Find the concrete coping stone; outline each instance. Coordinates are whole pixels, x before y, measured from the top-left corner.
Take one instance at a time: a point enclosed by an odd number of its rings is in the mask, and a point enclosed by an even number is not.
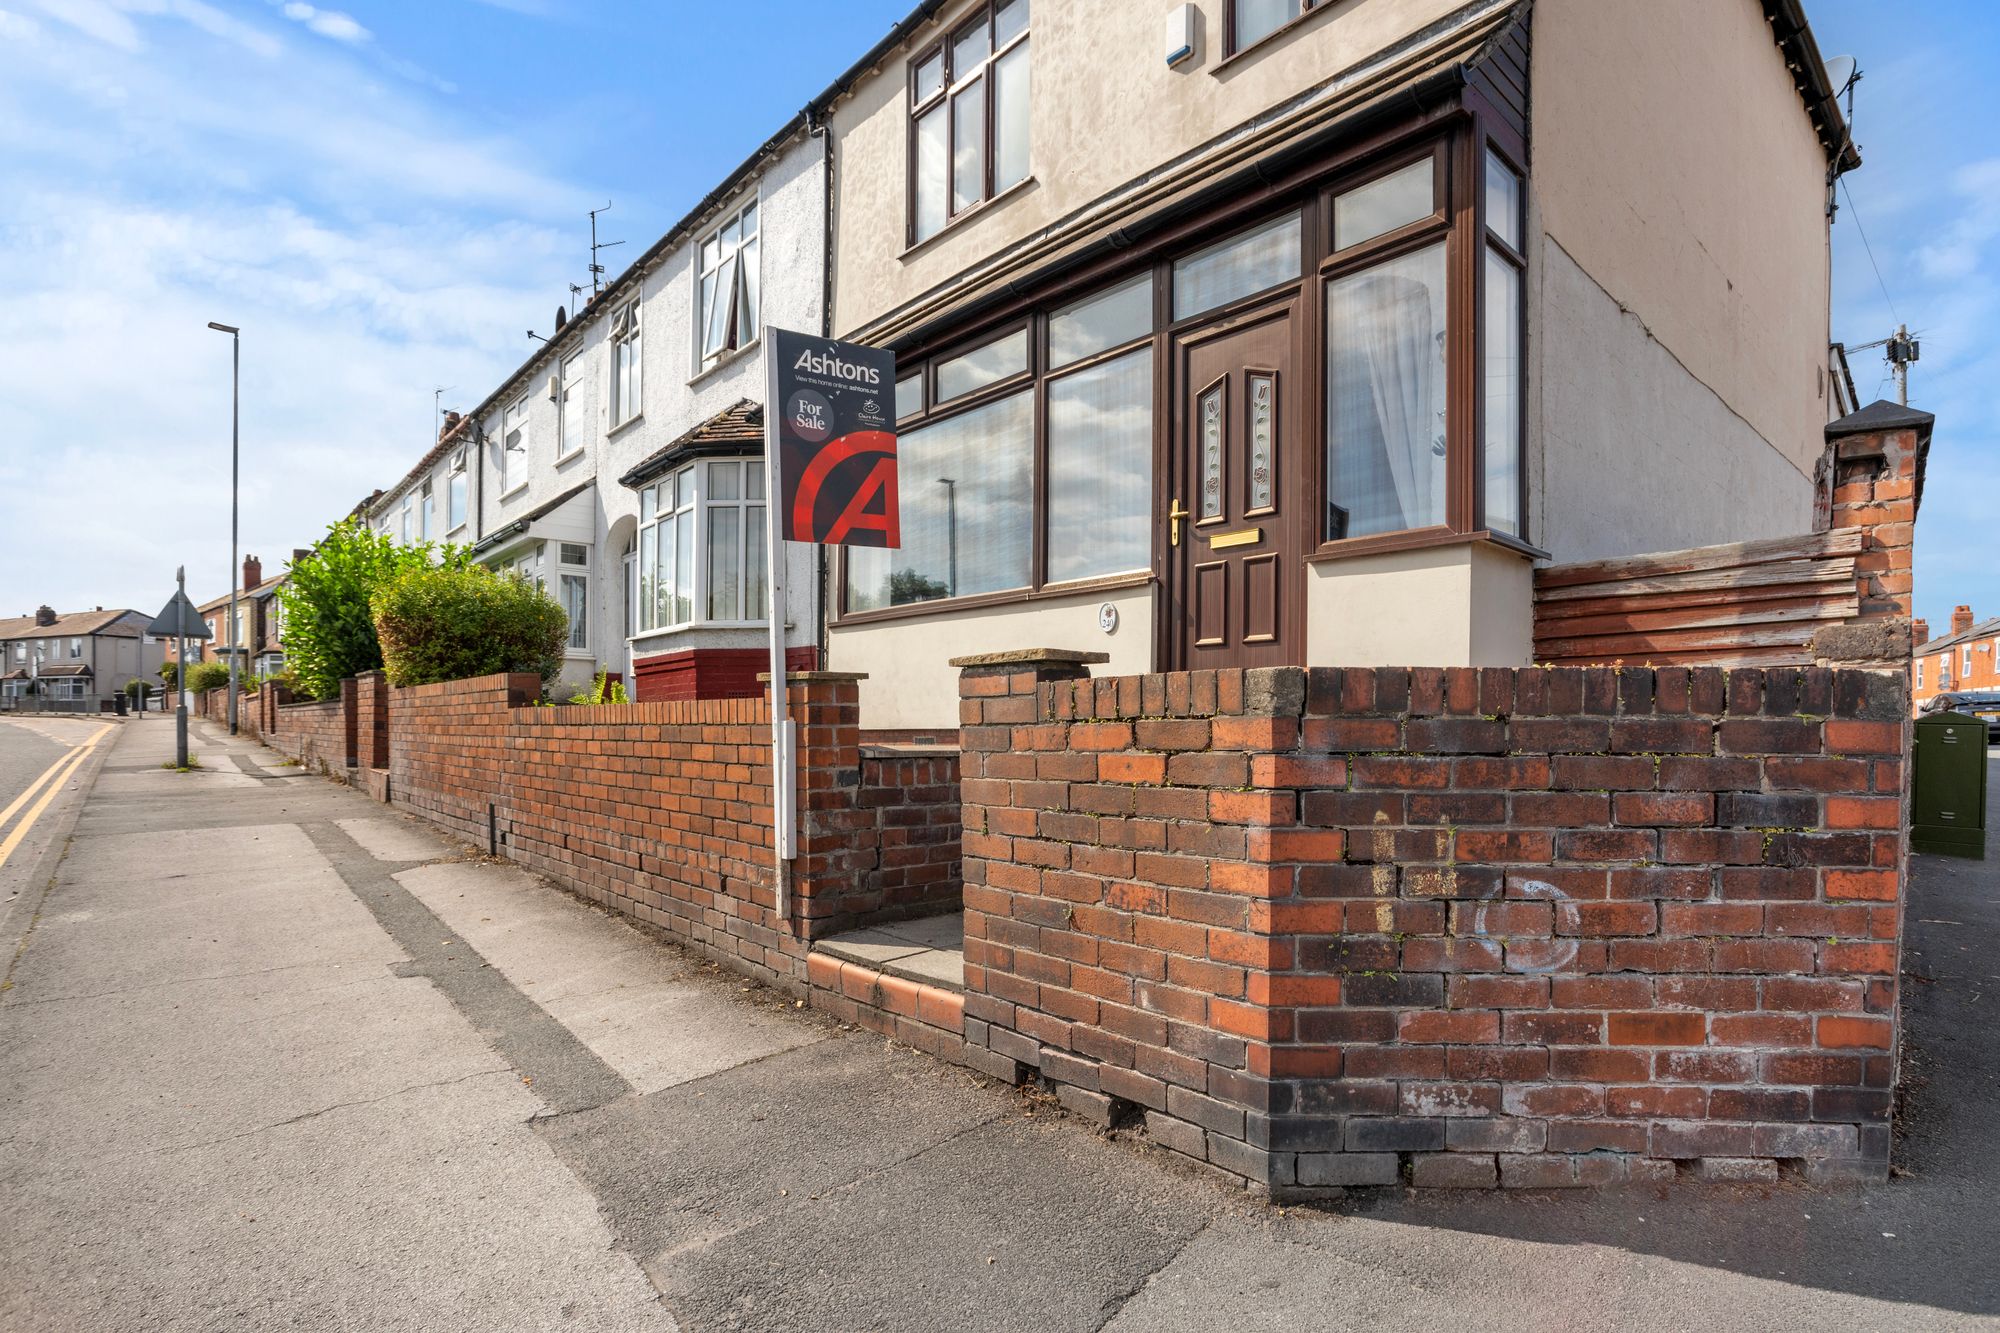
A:
[[[948,665],[962,669],[999,666],[1052,665],[1083,665],[1109,663],[1109,653],[1092,651],[1036,648],[964,656],[950,659]]]
[[[824,671],[787,671],[785,678],[788,684],[834,683],[857,682],[868,679],[868,673]],[[757,683],[769,685],[773,678],[770,672],[761,672],[756,677]]]

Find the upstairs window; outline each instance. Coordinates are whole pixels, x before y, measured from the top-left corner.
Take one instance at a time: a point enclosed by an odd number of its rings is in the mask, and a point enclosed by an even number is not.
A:
[[[432,481],[426,478],[421,487],[420,518],[420,535],[423,540],[428,541],[433,538],[436,507]]]
[[[910,160],[912,176],[909,236],[912,245],[936,235],[952,218],[1025,180],[1029,173],[1029,0],[991,0],[962,25],[916,59],[910,67]]]
[[[527,445],[526,430],[527,400],[524,398],[506,409],[503,418],[503,433],[499,457],[499,473],[500,491],[503,497],[527,484]]]
[[[1225,0],[1226,9],[1227,55],[1232,55],[1253,45],[1298,19],[1303,13],[1330,4],[1333,0]]]
[[[559,417],[559,463],[581,454],[585,446],[589,421],[582,390],[583,360],[580,355],[567,358],[561,364],[556,398]]]
[[[731,353],[752,344],[758,335],[760,275],[759,271],[758,208],[754,199],[703,241],[699,254],[699,334],[702,370],[712,366]]]
[[[72,660],[81,659],[83,655],[83,638],[71,638],[69,646],[69,655]]]
[[[619,309],[614,316],[612,330],[612,389],[611,420],[614,428],[640,415],[641,407],[641,309],[636,298]]]
[[[401,498],[400,511],[400,542],[408,546],[412,540],[413,499],[409,492],[405,492]]]
[[[447,518],[448,530],[455,531],[467,522],[467,473],[465,452],[461,449],[453,457],[447,485]]]

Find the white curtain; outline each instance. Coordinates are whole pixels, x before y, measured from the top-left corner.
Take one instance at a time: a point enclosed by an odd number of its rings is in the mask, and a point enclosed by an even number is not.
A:
[[[1422,526],[1433,513],[1442,423],[1433,416],[1439,340],[1433,324],[1429,290],[1422,281],[1385,272],[1367,275],[1356,291],[1358,330],[1369,370],[1370,387],[1404,527]]]

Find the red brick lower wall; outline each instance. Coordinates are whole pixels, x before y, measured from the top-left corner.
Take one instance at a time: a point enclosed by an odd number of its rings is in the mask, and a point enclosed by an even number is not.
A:
[[[349,728],[342,701],[336,699],[309,703],[276,706],[277,726],[275,733],[266,736],[266,741],[300,761],[302,765],[314,771],[339,776],[346,776]]]
[[[1166,1145],[1284,1193],[1374,1183],[1552,1186],[1662,1177],[1682,1169],[1765,1178],[1791,1163],[1818,1177],[1884,1175],[1896,1060],[1908,685],[1897,673],[1817,669],[1261,670],[1090,680],[1074,665],[968,667],[963,677],[967,1039],[1055,1080],[1132,1104]]]
[[[872,839],[876,857],[874,866],[862,871],[856,896],[844,906],[850,913],[888,918],[924,916],[959,910],[961,903],[961,829],[958,756],[955,751],[900,752],[864,748],[861,758],[857,806],[871,817],[871,827],[860,832],[861,838]]]
[[[889,915],[907,915],[918,901],[957,901],[938,884],[935,844],[900,836],[894,845],[925,849],[882,877],[874,833],[887,820],[932,819],[956,800],[947,757],[865,771],[858,744],[858,697],[854,677],[807,675],[790,686],[791,715],[799,725],[799,845],[791,869],[790,923],[778,914],[772,854],[769,701],[759,698],[599,706],[525,707],[538,693],[537,677],[503,676],[388,691],[389,792],[393,801],[484,847],[491,831],[498,851],[595,901],[652,925],[739,969],[805,994],[810,940]],[[927,782],[905,798],[885,785],[900,772]]]
[[[768,650],[708,648],[661,654],[635,660],[632,698],[638,702],[751,698],[768,688],[759,684],[758,676],[769,671],[770,656]],[[811,672],[817,665],[817,650],[811,647],[788,648],[786,658],[788,672]]]

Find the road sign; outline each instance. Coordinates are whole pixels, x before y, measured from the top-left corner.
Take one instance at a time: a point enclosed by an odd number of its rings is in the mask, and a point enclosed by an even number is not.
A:
[[[147,633],[162,638],[184,637],[205,640],[214,637],[207,625],[183,591],[177,591],[153,622],[147,628]]]

